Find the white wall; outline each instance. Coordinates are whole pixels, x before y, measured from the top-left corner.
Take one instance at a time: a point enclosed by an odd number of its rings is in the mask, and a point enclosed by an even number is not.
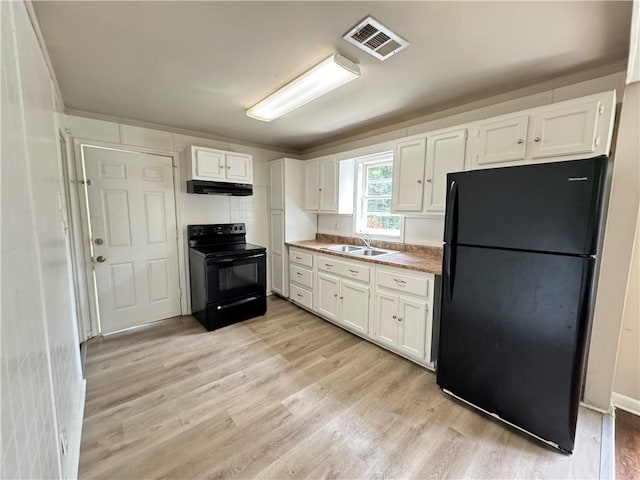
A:
[[[640,201],[640,143],[637,136],[640,131],[640,81],[625,87],[614,160],[612,181],[596,299],[586,386],[584,396],[585,402],[603,409],[609,409],[611,402],[615,367],[630,269],[636,224]]]
[[[191,135],[153,128],[147,128],[109,121],[71,115],[65,115],[64,123],[71,136],[89,144],[93,141],[103,142],[122,148],[137,148],[150,149],[160,152],[179,154],[180,194],[177,204],[180,214],[181,227],[183,232],[183,245],[185,256],[187,255],[186,238],[186,228],[188,224],[242,222],[246,224],[248,242],[268,247],[269,242],[268,197],[269,178],[267,162],[288,155],[283,152],[252,146],[236,144],[195,135]],[[195,145],[251,154],[253,158],[253,195],[246,197],[233,197],[213,195],[186,194],[187,162],[183,151],[190,145]]]
[[[380,151],[388,151],[393,143],[389,142],[408,136],[420,134],[513,112],[610,90],[616,89],[618,101],[622,98],[624,87],[625,71],[602,77],[525,96],[497,103],[498,99],[511,95],[507,94],[495,97],[496,103],[492,104],[490,99],[450,109],[448,116],[446,111],[424,117],[419,121],[400,128],[388,127],[383,133],[367,135],[361,134],[351,140],[345,139],[325,147],[315,147],[312,153],[305,153],[305,159],[327,154],[337,154],[340,159],[351,158]],[[442,245],[444,229],[444,215],[404,215],[404,243],[427,245]],[[349,215],[319,215],[318,232],[323,233],[349,236],[353,234],[353,217]],[[376,144],[381,146],[376,150]],[[478,104],[484,105],[478,108]]]
[[[623,314],[623,320],[615,373],[613,401],[614,405],[640,415],[640,211],[637,220],[633,255],[631,264]]]
[[[84,384],[80,368],[79,349],[66,234],[63,226],[64,212],[55,108],[58,104],[49,72],[25,6],[22,2],[0,2],[0,13],[2,24],[2,122],[1,126],[2,218],[2,313],[0,319],[1,353],[1,430],[2,452],[0,474],[1,478],[49,478],[72,477],[76,475],[84,400]],[[69,451],[67,455],[60,455],[59,435],[67,436]]]

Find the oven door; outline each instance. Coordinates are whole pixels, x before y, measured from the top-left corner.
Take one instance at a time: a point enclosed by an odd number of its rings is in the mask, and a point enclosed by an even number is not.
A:
[[[266,294],[266,253],[261,253],[223,258],[208,259],[207,264],[207,303],[220,303],[246,297]]]

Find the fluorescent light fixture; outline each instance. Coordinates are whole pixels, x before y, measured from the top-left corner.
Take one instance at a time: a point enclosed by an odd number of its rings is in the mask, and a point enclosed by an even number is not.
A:
[[[339,54],[334,54],[247,110],[247,115],[255,119],[268,122],[277,118],[360,76],[360,70],[358,65]]]

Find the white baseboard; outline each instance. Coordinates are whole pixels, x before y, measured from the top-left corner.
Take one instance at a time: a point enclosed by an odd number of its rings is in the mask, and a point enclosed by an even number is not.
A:
[[[77,479],[78,475],[81,439],[85,405],[86,391],[86,379],[82,378],[80,390],[76,406],[74,410],[74,417],[69,428],[68,437],[68,448],[67,455],[63,456],[62,461],[62,466],[63,478],[70,479]]]
[[[612,402],[616,407],[626,411],[633,414],[640,416],[640,400],[636,399],[614,392],[612,395]]]

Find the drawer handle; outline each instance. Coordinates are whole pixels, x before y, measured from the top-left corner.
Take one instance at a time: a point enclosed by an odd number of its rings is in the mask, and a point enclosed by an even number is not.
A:
[[[397,283],[402,284],[406,284],[406,281],[399,279],[394,278],[393,280]]]
[[[297,296],[302,298],[304,296],[302,294],[298,293],[297,292]]]
[[[356,274],[360,273],[359,272],[359,271],[351,269],[349,269],[349,272]]]
[[[298,256],[294,257],[298,260],[302,260],[302,257]]]
[[[300,272],[297,272],[295,273],[299,276],[300,276],[304,275]]]
[[[325,266],[328,268],[333,268],[334,265],[326,263],[325,262]]]

